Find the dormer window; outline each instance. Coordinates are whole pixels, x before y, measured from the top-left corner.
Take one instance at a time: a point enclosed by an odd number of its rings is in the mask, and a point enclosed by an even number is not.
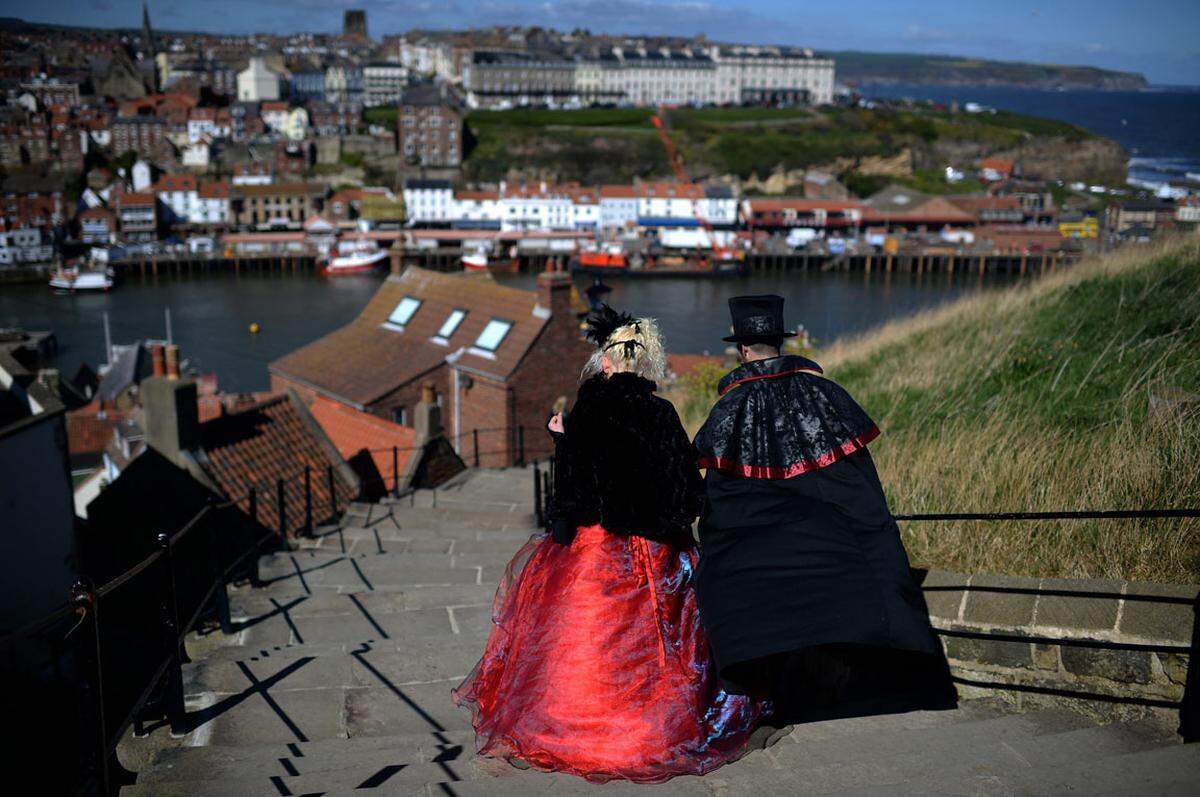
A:
[[[475,341],[474,347],[488,353],[495,352],[501,344],[512,327],[512,322],[500,319],[491,319]]]
[[[465,317],[467,311],[456,309],[451,312],[437,332],[437,337],[443,339],[447,339],[454,333]]]
[[[384,326],[401,331],[402,331],[417,311],[421,305],[421,300],[410,296],[405,296],[397,305],[388,318]]]

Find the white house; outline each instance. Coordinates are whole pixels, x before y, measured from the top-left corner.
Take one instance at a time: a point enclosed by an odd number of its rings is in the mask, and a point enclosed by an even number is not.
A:
[[[635,226],[637,222],[637,196],[636,187],[632,185],[605,185],[600,188],[599,202],[600,226],[606,229],[621,229]]]
[[[695,224],[699,206],[705,197],[704,190],[699,186],[689,183],[643,183],[636,186],[638,224],[644,226],[659,226],[681,224]]]
[[[473,190],[475,191],[459,191],[454,196],[453,222],[465,227],[480,228],[499,228],[502,218],[499,192],[493,191]]]
[[[9,231],[0,231],[0,264],[9,265],[27,262],[42,262],[50,260],[53,254],[53,247],[48,243],[42,243],[43,237],[41,231],[35,228],[20,228]]]
[[[209,139],[203,138],[195,142],[190,143],[182,150],[182,164],[186,167],[206,172],[210,164],[211,156],[211,145]]]
[[[600,195],[598,189],[592,188],[567,189],[572,202],[572,213],[570,225],[573,229],[584,230],[596,230],[600,225],[601,214],[600,207]]]
[[[255,56],[250,59],[249,66],[237,74],[237,100],[246,102],[265,101],[274,101],[280,98],[280,79],[279,75],[267,67],[264,58]]]
[[[197,211],[198,203],[198,184],[195,176],[189,174],[163,175],[152,189],[158,201],[167,207],[170,213],[170,221],[181,222],[190,222]]]
[[[142,192],[148,189],[153,182],[151,165],[147,162],[139,159],[133,165],[131,171],[131,179],[134,192]]]
[[[294,141],[302,141],[307,137],[310,125],[308,111],[300,106],[292,109],[288,112],[286,119],[280,129],[287,138]]]
[[[403,195],[407,216],[410,223],[441,223],[453,221],[455,210],[455,202],[451,183],[446,180],[427,180],[411,179],[404,182]]]
[[[536,187],[520,186],[509,186],[502,182],[500,186],[501,228],[505,230],[573,229],[573,199],[566,189],[548,186],[543,182]]]
[[[189,113],[187,125],[188,143],[195,143],[204,138],[212,139],[217,136],[216,123],[216,108],[192,108]]]
[[[278,101],[274,102],[263,102],[260,106],[260,116],[265,126],[270,130],[276,132],[282,132],[288,122],[289,112],[289,104],[285,101]]]

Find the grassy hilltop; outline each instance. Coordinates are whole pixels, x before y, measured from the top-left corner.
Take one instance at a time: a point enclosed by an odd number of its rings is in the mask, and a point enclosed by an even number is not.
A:
[[[828,52],[836,61],[838,79],[852,83],[902,83],[948,85],[998,85],[1043,88],[1065,88],[1119,90],[1137,90],[1149,85],[1144,76],[1138,73],[1109,70],[1089,66],[1042,64],[991,60],[971,57],[904,53],[883,53],[852,51]]]
[[[669,131],[692,177],[765,177],[775,171],[823,167],[852,182],[856,175],[872,171],[864,162],[899,158],[903,165],[899,172],[893,167],[888,176],[928,183],[948,163],[969,169],[977,158],[996,155],[1049,164],[1060,173],[1041,175],[1049,179],[1124,180],[1125,155],[1116,144],[1067,123],[1010,113],[982,114],[952,113],[948,111],[833,108],[704,108],[667,111]],[[468,137],[464,173],[467,180],[493,182],[503,179],[540,179],[594,184],[671,176],[671,169],[650,119],[651,109],[593,109],[569,110],[525,110],[473,112],[467,118]]]
[[[884,327],[816,355],[832,379],[845,386],[877,421],[884,434],[871,446],[894,511],[898,513],[1189,507],[1200,505],[1200,242],[1195,239],[1122,252],[1003,292],[977,296]],[[904,538],[914,563],[953,570],[1051,577],[1108,577],[1180,583],[1200,582],[1200,520],[1108,521],[906,523]],[[1173,405],[1152,415],[1151,401],[1165,398]]]

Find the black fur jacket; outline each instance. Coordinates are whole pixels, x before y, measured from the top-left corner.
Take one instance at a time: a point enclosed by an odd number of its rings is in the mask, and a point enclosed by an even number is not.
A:
[[[671,402],[655,395],[656,383],[632,374],[618,373],[610,377],[596,376],[581,384],[576,401],[565,421],[564,433],[556,435],[554,500],[549,519],[555,540],[569,544],[577,527],[598,523],[611,533],[640,536],[681,547],[692,545],[691,526],[703,502],[704,486],[697,467],[697,455]]]

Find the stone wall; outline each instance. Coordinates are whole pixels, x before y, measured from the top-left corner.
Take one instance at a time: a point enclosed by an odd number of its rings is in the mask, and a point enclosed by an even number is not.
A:
[[[1175,726],[1185,693],[1200,587],[1103,580],[1042,579],[918,571],[931,619],[943,643],[960,695],[965,698],[987,695],[1026,705],[1065,704],[1101,719],[1152,717]]]

